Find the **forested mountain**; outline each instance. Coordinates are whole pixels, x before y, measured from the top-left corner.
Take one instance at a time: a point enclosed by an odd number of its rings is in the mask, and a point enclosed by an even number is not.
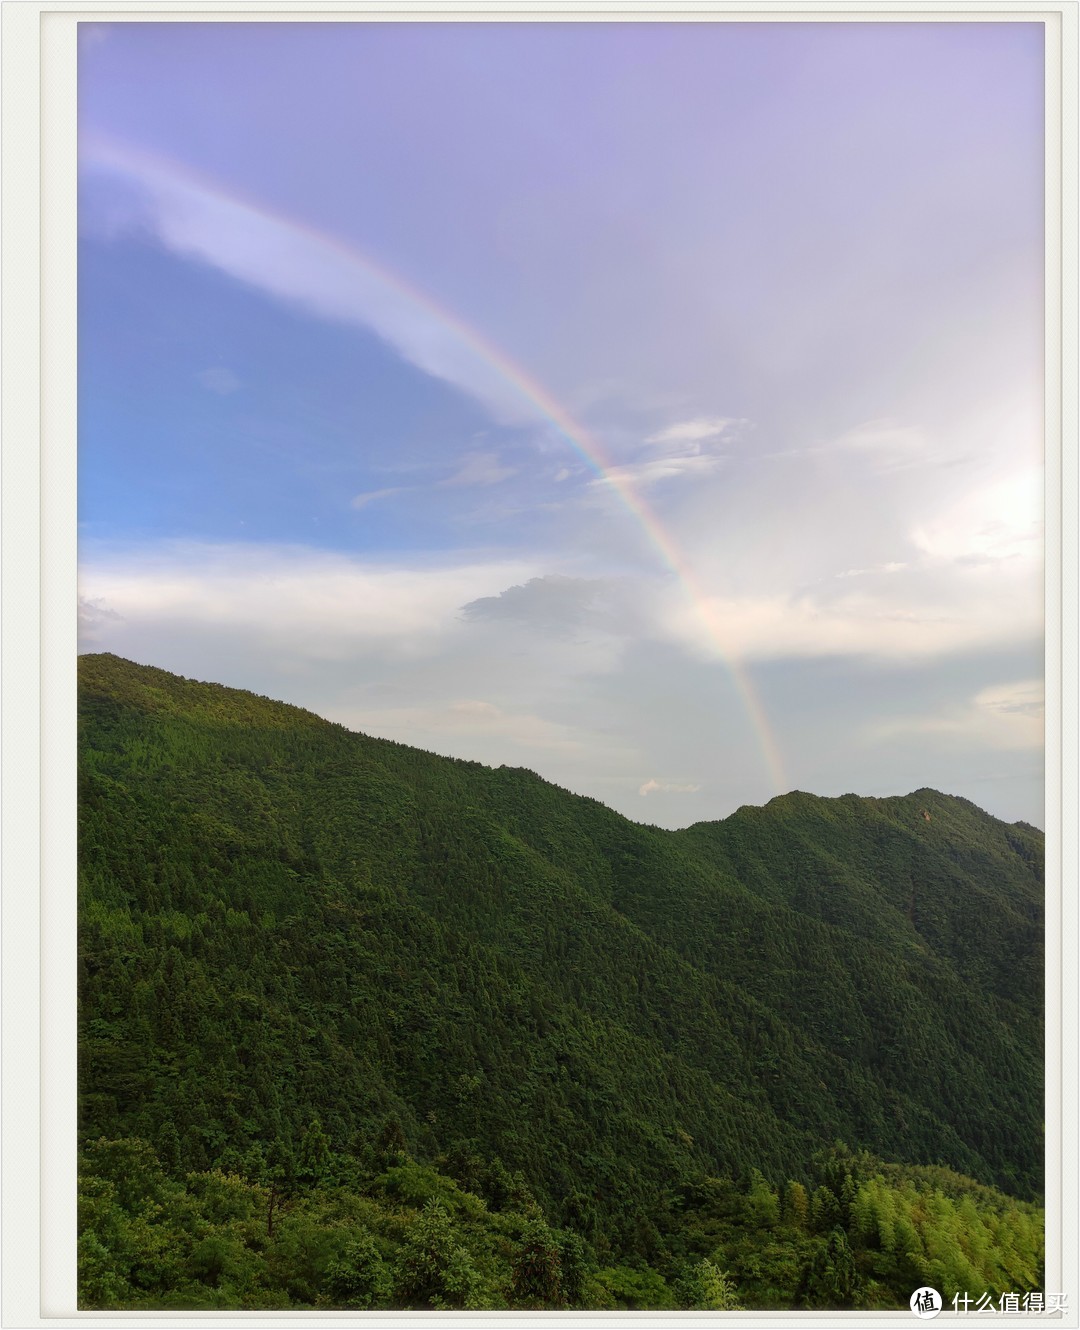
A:
[[[85,1306],[549,1306],[896,1305],[949,1250],[990,1287],[1038,1288],[1042,1173],[1042,834],[928,789],[892,800],[793,794],[676,833],[639,825],[522,770],[483,767],[356,734],[287,705],[102,655],[80,658],[80,1109],[87,1197],[81,1246]],[[289,1224],[310,1229],[306,1257],[282,1254]]]

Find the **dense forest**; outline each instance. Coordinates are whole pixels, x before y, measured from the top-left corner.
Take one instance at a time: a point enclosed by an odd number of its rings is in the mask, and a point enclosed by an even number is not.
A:
[[[649,1308],[905,1307],[912,1288],[1023,1293],[1042,1288],[1043,838],[1034,827],[997,821],[964,800],[925,790],[892,799],[790,795],[675,833],[637,824],[525,771],[456,761],[350,732],[294,707],[102,655],[80,658],[80,1304],[87,1308],[542,1307]]]

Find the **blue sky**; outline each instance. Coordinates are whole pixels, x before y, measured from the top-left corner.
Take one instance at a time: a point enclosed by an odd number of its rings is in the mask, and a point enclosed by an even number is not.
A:
[[[454,755],[526,767],[641,820],[681,826],[793,788],[884,795],[933,784],[1008,818],[1042,823],[1042,30],[1036,23],[249,23],[80,24],[80,581],[83,645],[287,699],[362,730]]]

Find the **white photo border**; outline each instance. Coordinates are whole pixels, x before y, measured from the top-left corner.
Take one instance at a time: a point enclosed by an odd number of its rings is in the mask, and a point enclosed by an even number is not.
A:
[[[1062,1327],[1080,1325],[1078,1270],[1080,1167],[1074,1124],[1080,1119],[1077,1055],[1080,1033],[1077,817],[1078,657],[1078,418],[1077,11],[1075,0],[1048,3],[820,4],[783,2],[654,4],[560,0],[538,5],[505,0],[475,0],[471,3],[204,3],[120,1],[110,4],[5,0],[3,7],[3,638],[3,1199],[3,1327],[78,1323],[183,1325],[239,1319],[255,1327],[349,1320],[350,1313],[94,1313],[75,1310],[75,704],[76,648],[75,36],[78,22],[605,21],[920,21],[1045,22],[1047,42],[1046,512],[1047,816],[1047,1288],[1069,1296]],[[733,1324],[857,1325],[910,1319],[910,1313],[762,1312],[724,1317]],[[513,1323],[556,1317],[570,1323],[622,1319],[622,1313],[512,1313]],[[384,1325],[448,1319],[441,1313],[364,1313],[365,1324]],[[691,1314],[638,1312],[634,1324],[665,1325]],[[504,1313],[472,1314],[490,1324]]]

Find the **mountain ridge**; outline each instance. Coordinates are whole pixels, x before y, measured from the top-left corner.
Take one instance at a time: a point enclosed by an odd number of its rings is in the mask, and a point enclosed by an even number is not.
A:
[[[545,1204],[564,1214],[584,1178],[607,1178],[594,1205],[603,1225],[688,1171],[737,1172],[753,1165],[775,1180],[798,1175],[815,1149],[837,1137],[887,1158],[948,1166],[1022,1196],[1041,1190],[1041,837],[934,790],[877,800],[792,794],[675,832],[636,823],[519,768],[491,768],[360,735],[295,707],[103,655],[80,658],[82,1034],[80,1062],[83,1133],[157,1135],[171,1122],[195,1168],[300,1128],[316,1110],[341,1148],[393,1116],[418,1154],[433,1158],[472,1141],[524,1173]]]

